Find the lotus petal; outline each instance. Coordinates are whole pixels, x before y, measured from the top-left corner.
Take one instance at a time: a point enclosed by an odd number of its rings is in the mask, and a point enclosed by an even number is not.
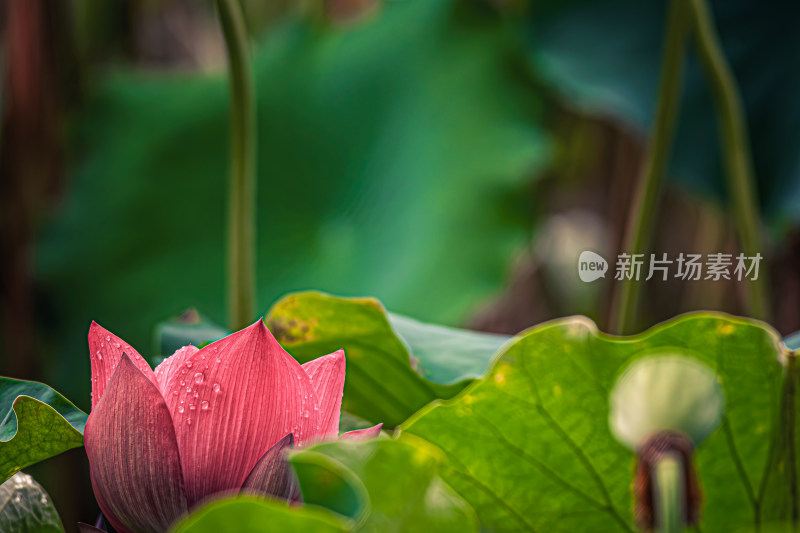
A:
[[[163,361],[155,368],[155,374],[158,386],[163,394],[170,377],[175,373],[186,369],[185,363],[188,358],[198,352],[198,348],[192,345],[187,345],[176,350],[174,354]]]
[[[82,522],[78,522],[77,526],[80,533],[108,533],[109,527],[101,511],[96,522],[93,526]]]
[[[241,494],[254,494],[282,500],[290,501],[298,489],[298,482],[295,474],[286,456],[286,452],[292,449],[294,445],[294,439],[292,434],[288,434],[269,449],[259,461],[250,473],[242,486]]]
[[[107,533],[106,530],[101,529],[97,527],[84,523],[78,521],[77,526],[80,533]]]
[[[93,321],[89,329],[88,342],[90,351],[92,392],[92,410],[97,405],[108,385],[123,353],[126,353],[135,366],[152,382],[156,383],[155,375],[149,365],[136,350],[124,341]]]
[[[85,448],[89,459],[94,490],[102,510],[116,529],[119,522],[132,531],[160,533],[167,530],[172,523],[186,513],[188,509],[178,447],[171,415],[156,385],[138,368],[127,354],[123,354],[103,396],[89,416],[84,433]]]
[[[358,441],[356,442],[370,440],[379,436],[382,429],[382,423],[368,428],[350,431],[342,434],[339,438],[343,440]]]
[[[317,437],[321,439],[335,439],[338,434],[343,391],[345,381],[346,369],[345,352],[340,350],[305,363],[302,367],[310,377],[320,404],[320,428]]]
[[[89,465],[89,478],[92,483],[92,492],[94,492],[94,499],[97,500],[97,504],[100,508],[100,517],[104,518],[108,522],[105,526],[108,530],[108,524],[112,525],[117,533],[134,533],[129,529],[112,513],[110,508],[103,497],[94,480],[94,475],[92,472],[91,465]],[[97,522],[94,526],[100,530],[104,527],[104,523],[98,518]]]
[[[94,526],[102,530],[104,526],[108,529],[107,525],[100,521],[104,519],[119,533],[134,533],[118,520],[113,514],[109,506],[105,501],[95,481],[90,464],[90,480],[95,498],[101,510],[101,515]]]
[[[311,380],[301,366],[280,345],[261,321],[221,339],[185,358],[183,369],[172,370],[163,389],[165,398],[174,422],[190,507],[213,493],[239,489],[255,465],[270,448],[288,433],[293,433],[297,445],[314,436],[319,422],[319,406]]]
[[[98,517],[94,526],[95,527],[102,530],[106,530],[107,531],[109,527],[104,516],[101,511]]]

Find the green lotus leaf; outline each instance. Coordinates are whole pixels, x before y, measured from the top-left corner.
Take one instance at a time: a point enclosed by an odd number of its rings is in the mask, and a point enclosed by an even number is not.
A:
[[[791,489],[797,470],[794,436],[797,372],[782,364],[792,362],[775,331],[759,322],[716,313],[693,313],[673,319],[635,336],[618,337],[603,334],[586,318],[561,319],[532,328],[508,344],[489,372],[452,399],[434,402],[402,425],[403,431],[424,438],[442,450],[448,458],[442,477],[474,507],[484,528],[491,531],[610,532],[634,532],[631,489],[634,453],[617,441],[609,428],[609,395],[620,374],[634,361],[658,350],[697,359],[717,375],[725,396],[724,414],[719,426],[696,450],[696,465],[704,491],[700,530],[706,533],[728,533],[751,525],[789,520],[800,503]]]
[[[83,431],[87,416],[59,393],[41,383],[0,377],[0,414],[3,418],[0,424],[0,480],[6,480],[23,468],[54,456],[75,447],[83,446]]]

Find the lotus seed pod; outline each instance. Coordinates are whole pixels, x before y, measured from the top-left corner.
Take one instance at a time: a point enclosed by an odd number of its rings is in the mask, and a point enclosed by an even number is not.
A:
[[[709,367],[695,359],[674,353],[647,355],[632,363],[617,380],[611,393],[609,422],[611,430],[618,441],[635,451],[649,437],[661,431],[675,431],[685,434],[696,447],[717,427],[724,411],[724,394],[718,377]]]

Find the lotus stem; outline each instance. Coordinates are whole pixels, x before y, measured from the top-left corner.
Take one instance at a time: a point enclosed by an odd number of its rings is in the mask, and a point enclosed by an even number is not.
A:
[[[732,210],[742,252],[749,256],[765,252],[757,205],[757,193],[743,102],[731,69],[726,60],[712,16],[706,0],[690,0],[691,27],[695,38],[696,48],[707,77],[715,104],[721,136],[721,149],[727,182],[727,188],[732,204]],[[758,319],[769,320],[770,311],[767,276],[763,268],[758,279],[749,281],[749,298],[748,305],[750,315]]]
[[[654,481],[653,486],[654,494],[656,533],[682,533],[685,513],[683,507],[685,497],[683,490],[685,483],[683,479],[683,467],[681,459],[677,454],[665,454],[657,462],[654,469]]]
[[[227,280],[229,325],[232,330],[242,329],[253,320],[255,313],[255,185],[255,110],[254,85],[249,57],[249,46],[243,12],[238,0],[215,0],[226,46],[230,79],[231,111],[231,165],[229,187],[229,207],[227,257]]]
[[[631,254],[643,254],[649,250],[652,231],[657,212],[658,202],[671,149],[679,106],[685,58],[685,46],[687,30],[687,12],[685,0],[674,0],[670,3],[663,51],[657,104],[654,122],[628,220],[627,232],[624,241],[624,251]],[[621,334],[628,333],[635,318],[640,289],[638,280],[625,280],[617,281],[613,298],[611,330]]]

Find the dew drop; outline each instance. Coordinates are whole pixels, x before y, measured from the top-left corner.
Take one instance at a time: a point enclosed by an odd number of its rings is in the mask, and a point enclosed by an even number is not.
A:
[[[204,400],[200,404],[201,410],[208,410],[209,408],[209,402]]]
[[[106,336],[106,342],[110,342],[111,340],[110,336]]]
[[[308,410],[306,410],[305,412],[304,410],[303,417],[305,418],[309,418],[310,414]]]
[[[98,360],[102,360],[102,354],[100,350],[99,349],[96,353],[97,357]]]
[[[180,384],[182,387],[185,386],[185,381],[181,380],[180,383]]]
[[[183,411],[185,410],[183,405],[180,405],[178,408],[178,412],[181,413],[185,412]]]
[[[219,393],[221,389],[220,384],[218,383],[214,383],[212,387],[212,389],[215,393]]]
[[[117,348],[121,348],[121,347],[120,343],[114,343],[114,346]]]
[[[199,372],[194,375],[194,380],[196,384],[201,384],[203,381],[204,377],[202,373],[200,372]]]
[[[195,410],[196,408],[194,404],[190,404],[189,407],[190,410]]]
[[[185,365],[187,368],[191,368],[192,366],[192,361],[186,361]]]
[[[192,424],[192,420],[187,418],[187,422],[186,420],[187,425],[191,425]]]
[[[191,386],[187,386],[185,390],[188,394],[189,393],[192,391]]]
[[[177,395],[178,393],[177,389],[176,391],[175,389],[173,392],[173,395]]]

